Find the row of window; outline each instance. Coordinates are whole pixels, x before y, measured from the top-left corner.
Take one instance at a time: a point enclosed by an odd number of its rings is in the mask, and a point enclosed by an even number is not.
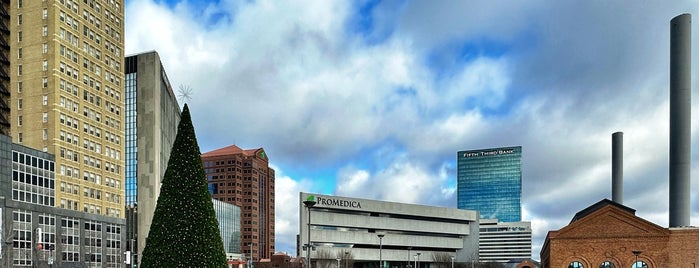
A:
[[[648,264],[642,261],[638,261],[633,263],[630,267],[631,268],[647,268]],[[605,261],[599,265],[599,268],[615,268],[618,266],[615,266],[613,262],[607,261]],[[584,268],[584,265],[580,262],[576,261],[572,261],[568,266],[568,268]]]

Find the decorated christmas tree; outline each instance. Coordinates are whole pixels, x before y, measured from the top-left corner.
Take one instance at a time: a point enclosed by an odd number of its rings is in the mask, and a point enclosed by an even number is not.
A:
[[[186,103],[182,112],[178,130],[166,171],[162,181],[161,190],[144,250],[140,267],[145,268],[208,267],[227,267],[226,256],[220,235],[219,228],[208,187],[200,156],[200,152],[188,107]]]

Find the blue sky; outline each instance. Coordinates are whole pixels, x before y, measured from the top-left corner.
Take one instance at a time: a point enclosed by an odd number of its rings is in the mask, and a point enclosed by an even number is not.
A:
[[[631,5],[624,1],[303,1],[181,1],[130,0],[126,2],[126,50],[128,54],[157,50],[173,85],[188,85],[195,92],[189,103],[202,152],[235,144],[243,148],[264,148],[276,170],[277,250],[295,254],[295,236],[298,232],[298,191],[449,207],[455,207],[456,151],[516,145],[523,146],[523,199],[524,220],[531,221],[534,230],[533,257],[539,260],[539,251],[547,231],[563,228],[577,211],[611,195],[611,133],[624,131],[625,204],[637,210],[637,215],[667,227],[668,164],[669,20],[680,13],[698,13],[695,1],[642,1]],[[699,197],[692,196],[692,225],[699,225]],[[692,172],[697,174],[697,153],[694,149]],[[695,119],[692,124],[693,149],[697,135]],[[695,174],[691,193],[699,192]],[[699,54],[693,49],[693,63]]]

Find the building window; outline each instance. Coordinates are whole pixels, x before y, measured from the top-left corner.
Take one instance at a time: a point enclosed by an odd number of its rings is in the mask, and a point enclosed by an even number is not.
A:
[[[21,25],[22,23],[22,19],[23,21],[22,16],[22,14],[19,14],[18,17],[18,25]]]
[[[648,266],[645,262],[641,261],[639,261],[635,263],[630,267],[633,268],[648,268]]]
[[[42,45],[42,53],[45,54],[48,52],[48,45],[49,44],[45,43],[43,44]]]
[[[616,267],[613,263],[609,261],[604,261],[606,262],[601,263],[599,267],[600,268],[614,268]]]
[[[42,36],[44,36],[44,37],[48,35],[48,28],[45,24],[42,29]]]
[[[44,106],[48,105],[48,97],[49,96],[45,95],[43,96],[42,97],[42,103]]]
[[[48,138],[48,131],[47,129],[43,129],[42,134],[43,132],[43,140],[47,140]]]
[[[18,99],[18,109],[21,110],[23,106],[23,101],[22,99]]]
[[[23,133],[19,132],[21,133],[18,133],[18,142],[21,143],[23,142]]]
[[[45,7],[43,10],[43,19],[47,19],[48,15],[48,11]]]
[[[46,60],[45,59],[42,63],[42,67],[43,71],[47,71],[48,67],[48,61]]]
[[[18,42],[22,42],[22,31],[18,31]]]
[[[18,82],[18,93],[21,93],[23,88],[23,84],[22,82]]]
[[[49,122],[48,121],[48,114],[47,112],[43,112],[42,117],[42,121],[45,123]]]
[[[568,268],[584,268],[583,264],[577,261],[574,261],[569,264]]]
[[[42,80],[42,84],[43,88],[47,88],[48,86],[48,79],[47,77],[43,77]]]
[[[23,116],[19,115],[21,116],[18,116],[18,126],[22,126],[23,122]]]
[[[18,8],[22,8],[23,2],[22,0],[18,0]]]
[[[18,75],[20,76],[22,75],[22,71],[23,69],[21,64],[19,64],[18,67]]]
[[[21,59],[22,57],[22,52],[23,52],[22,48],[18,48],[18,59]]]

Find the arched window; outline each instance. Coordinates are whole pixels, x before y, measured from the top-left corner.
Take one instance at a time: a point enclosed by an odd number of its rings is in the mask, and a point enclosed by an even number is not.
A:
[[[631,268],[648,268],[648,266],[645,262],[641,261],[638,261],[632,265]]]
[[[613,263],[609,261],[604,261],[606,262],[601,263],[599,267],[600,268],[614,268],[616,267]]]
[[[577,261],[574,261],[569,264],[568,268],[584,268],[583,264]]]

